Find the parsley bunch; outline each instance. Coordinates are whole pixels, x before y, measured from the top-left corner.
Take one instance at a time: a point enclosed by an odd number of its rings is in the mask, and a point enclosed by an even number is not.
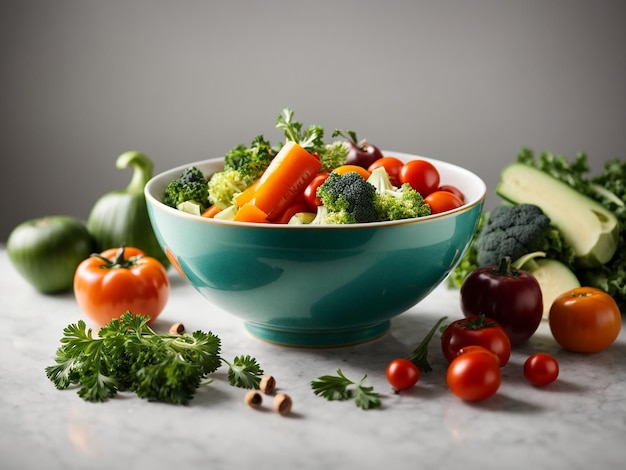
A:
[[[175,404],[188,404],[200,386],[209,383],[204,379],[224,362],[229,368],[228,380],[231,385],[243,388],[258,388],[263,372],[256,360],[249,356],[236,357],[231,363],[220,357],[221,340],[215,335],[197,330],[190,335],[157,334],[147,325],[150,317],[126,312],[118,319],[114,319],[99,330],[98,337],[93,337],[91,329],[87,329],[85,322],[81,320],[66,327],[55,357],[55,364],[45,368],[46,375],[58,389],[65,389],[72,385],[79,385],[78,395],[86,401],[103,402],[115,396],[118,391],[131,391],[141,398]]]
[[[311,384],[314,394],[325,398],[330,401],[335,400],[347,400],[355,397],[355,405],[365,410],[373,408],[377,408],[381,406],[381,395],[374,391],[373,387],[366,387],[364,383],[367,377],[365,374],[359,382],[355,382],[347,378],[339,368],[336,376],[326,375],[319,377],[311,382]]]

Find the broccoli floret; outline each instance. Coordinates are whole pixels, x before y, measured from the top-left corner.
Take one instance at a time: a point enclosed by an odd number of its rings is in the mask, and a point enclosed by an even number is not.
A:
[[[252,140],[250,146],[239,145],[231,149],[224,157],[224,170],[238,170],[244,178],[253,181],[260,177],[267,168],[276,154],[276,150],[272,148],[270,142],[264,139],[263,135],[259,135]]]
[[[349,172],[342,175],[332,172],[317,190],[317,194],[320,198],[327,213],[324,218],[324,222],[330,224],[342,224],[374,222],[378,220],[377,197],[376,188],[355,172]]]
[[[224,169],[213,174],[209,180],[208,197],[209,201],[221,209],[225,209],[233,204],[233,197],[243,191],[257,180],[267,168],[278,151],[272,148],[269,141],[265,140],[261,134],[252,140],[250,146],[240,145],[234,147],[224,156]]]
[[[346,163],[349,150],[346,144],[341,141],[336,141],[330,144],[327,144],[318,150],[317,154],[322,164],[322,169],[332,170]]]
[[[209,201],[208,181],[202,172],[197,168],[193,166],[184,170],[182,174],[177,179],[173,180],[167,185],[163,198],[163,202],[171,207],[175,207],[187,201],[193,201],[199,204],[204,208],[208,207]]]
[[[509,256],[512,260],[516,260],[525,254],[537,251],[544,251],[551,257],[562,260],[573,259],[573,255],[570,248],[564,243],[561,235],[551,224],[550,220],[537,205],[530,204],[520,204],[512,206],[501,205],[491,211],[475,242],[477,261],[480,266],[491,265],[498,265],[503,257]]]
[[[384,194],[379,197],[379,203],[381,219],[386,220],[396,220],[426,216],[431,214],[430,206],[424,202],[424,200],[420,193],[414,189],[407,183],[406,183],[396,190],[387,190]]]
[[[228,169],[213,174],[208,181],[208,196],[211,203],[222,209],[224,209],[232,205],[234,196],[242,192],[252,184],[257,179],[250,176],[245,176],[241,171],[234,169]]]
[[[422,195],[407,183],[403,184],[398,188],[392,185],[387,172],[383,166],[373,170],[367,181],[375,187],[378,196],[377,201],[379,216],[379,220],[396,220],[426,216],[431,214],[430,208],[424,201]]]

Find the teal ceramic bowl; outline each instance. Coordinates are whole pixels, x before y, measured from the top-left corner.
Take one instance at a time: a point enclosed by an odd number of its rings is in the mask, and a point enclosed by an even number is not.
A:
[[[199,161],[166,171],[154,177],[145,187],[149,215],[158,240],[180,273],[208,300],[225,311],[242,319],[248,331],[258,338],[279,344],[308,347],[328,347],[348,345],[370,340],[384,334],[389,329],[390,320],[418,303],[440,284],[457,264],[467,248],[477,226],[486,193],[486,186],[478,176],[463,168],[446,162],[426,158],[439,169],[442,184],[456,185],[465,195],[467,204],[455,210],[418,219],[390,222],[334,226],[276,225],[220,221],[187,214],[160,202],[167,183],[178,177],[185,168],[195,165],[208,176],[222,168],[222,159]],[[385,152],[404,161],[423,157],[395,152]]]

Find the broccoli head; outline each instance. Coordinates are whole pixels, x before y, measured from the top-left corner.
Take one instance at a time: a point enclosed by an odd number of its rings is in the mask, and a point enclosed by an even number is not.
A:
[[[260,177],[267,168],[277,152],[271,147],[270,142],[265,140],[263,136],[259,135],[252,140],[250,146],[239,145],[231,149],[224,157],[224,170],[238,170],[244,179],[253,181]]]
[[[406,183],[397,189],[384,191],[378,198],[379,211],[381,220],[396,220],[426,216],[431,214],[430,206],[424,202],[424,199],[419,192],[412,188],[410,184]]]
[[[241,171],[234,169],[230,169],[217,172],[212,175],[208,182],[208,197],[210,202],[223,210],[232,205],[234,196],[242,192],[254,182],[256,178],[244,175]]]
[[[332,171],[326,180],[317,190],[317,194],[320,198],[325,209],[325,223],[332,224],[342,224],[374,222],[378,220],[377,195],[375,187],[354,171],[341,175]]]
[[[550,220],[537,205],[529,204],[519,204],[511,206],[500,205],[491,211],[475,241],[477,261],[480,266],[491,265],[498,265],[503,257],[508,256],[513,260],[517,260],[523,255],[537,251],[544,251],[551,257],[565,261],[574,255],[563,241],[559,231],[552,226]]]
[[[177,179],[173,180],[167,185],[162,202],[172,207],[176,207],[187,201],[193,201],[205,208],[209,205],[209,200],[208,181],[202,172],[197,168],[193,166],[184,170],[182,174]]]
[[[431,214],[430,207],[424,201],[422,195],[407,183],[404,184],[398,188],[392,185],[388,173],[382,166],[373,170],[367,181],[375,187],[378,195],[377,200],[379,215],[379,220],[396,220],[426,216]]]

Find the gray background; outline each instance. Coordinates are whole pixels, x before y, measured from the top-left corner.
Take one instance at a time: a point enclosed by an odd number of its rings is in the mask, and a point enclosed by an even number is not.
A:
[[[114,169],[116,155],[130,149],[142,150],[154,160],[156,172],[197,160],[220,155],[261,133],[274,142],[281,137],[273,126],[283,107],[291,107],[300,122],[323,125],[329,132],[336,127],[353,129],[382,148],[415,153],[462,164],[482,176],[489,188],[488,208],[499,201],[493,192],[501,166],[513,160],[522,145],[572,156],[586,150],[596,173],[607,159],[626,156],[626,1],[503,0],[295,1],[1,0],[0,5],[0,152],[2,163],[0,241],[4,241],[13,227],[23,220],[50,214],[70,214],[85,219],[98,196],[127,185],[131,172]]]

